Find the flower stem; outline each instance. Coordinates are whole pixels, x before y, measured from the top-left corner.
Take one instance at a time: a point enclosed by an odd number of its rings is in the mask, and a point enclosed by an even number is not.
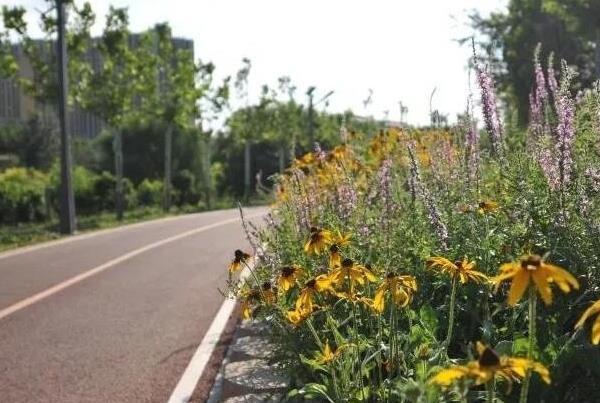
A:
[[[486,399],[487,403],[494,403],[495,399],[495,386],[494,379],[492,379],[486,383],[486,393],[487,397]]]
[[[528,348],[527,357],[530,361],[533,357],[534,348],[536,341],[536,308],[537,296],[535,287],[531,286],[529,288],[529,309]],[[524,379],[521,389],[519,403],[526,403],[528,398],[528,393],[531,374],[531,370],[528,370]]]
[[[448,328],[446,338],[444,344],[447,351],[451,341],[452,337],[454,321],[455,311],[456,300],[457,282],[456,277],[452,277],[451,291],[449,311]]]

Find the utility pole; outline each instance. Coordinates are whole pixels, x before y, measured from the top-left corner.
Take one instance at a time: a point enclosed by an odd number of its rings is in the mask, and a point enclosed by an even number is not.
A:
[[[328,93],[315,103],[313,102],[314,92],[316,88],[312,86],[308,88],[307,94],[309,98],[308,103],[308,134],[311,148],[314,145],[315,135],[314,107],[318,105],[327,100],[330,96],[334,94],[334,91],[329,91]]]
[[[307,94],[309,98],[308,107],[308,129],[309,145],[312,149],[314,142],[314,111],[313,100],[315,88],[316,87],[312,86],[308,88]]]
[[[58,35],[57,45],[58,65],[58,111],[60,126],[60,137],[61,143],[60,160],[61,175],[59,212],[60,230],[61,234],[73,234],[76,226],[75,217],[75,209],[74,196],[72,182],[72,163],[70,137],[68,130],[67,113],[68,81],[67,53],[66,40],[66,15],[65,6],[66,0],[56,0]]]

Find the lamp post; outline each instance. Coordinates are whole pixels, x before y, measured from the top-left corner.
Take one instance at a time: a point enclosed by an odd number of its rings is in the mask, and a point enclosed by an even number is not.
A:
[[[309,138],[310,146],[312,146],[314,142],[314,133],[315,129],[314,114],[314,107],[318,105],[323,102],[331,96],[334,92],[333,90],[329,92],[319,100],[317,102],[313,102],[315,87],[311,86],[307,91],[308,98],[308,134]]]
[[[68,130],[67,113],[68,79],[66,36],[65,28],[66,24],[66,0],[56,0],[58,35],[57,45],[58,77],[58,114],[60,125],[60,162],[61,176],[59,206],[60,232],[64,234],[73,234],[76,226],[75,219],[75,207],[72,180],[72,163],[70,137]]]

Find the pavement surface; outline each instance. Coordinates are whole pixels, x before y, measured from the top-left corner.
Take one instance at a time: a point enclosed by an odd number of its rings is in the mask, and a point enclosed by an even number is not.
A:
[[[224,286],[227,275],[226,268],[234,249],[247,247],[236,209],[183,216],[125,227],[42,247],[0,254],[0,402],[166,402],[224,300],[218,289]],[[266,208],[250,208],[244,212],[249,218],[266,212]],[[201,233],[192,231],[207,226]]]

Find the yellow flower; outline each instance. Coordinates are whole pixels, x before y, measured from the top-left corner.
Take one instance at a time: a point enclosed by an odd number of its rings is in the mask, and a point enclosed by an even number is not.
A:
[[[322,364],[326,364],[332,362],[340,355],[342,351],[350,346],[349,344],[345,344],[341,346],[335,350],[332,350],[327,340],[323,347],[322,351],[317,353],[315,358],[318,363]]]
[[[266,282],[262,284],[261,289],[255,288],[246,289],[241,292],[242,297],[241,310],[241,314],[243,319],[250,319],[252,316],[253,307],[262,300],[265,304],[270,304],[274,303],[276,298],[275,293],[272,286],[270,282]]]
[[[332,242],[332,235],[330,231],[322,229],[315,227],[311,227],[310,231],[311,233],[310,237],[304,246],[304,251],[308,254],[316,254],[318,255],[324,251]]]
[[[239,271],[242,267],[242,265],[248,261],[251,257],[252,256],[248,254],[238,249],[239,250],[235,250],[234,254],[234,258],[228,267],[230,273],[233,273]]]
[[[443,257],[432,257],[427,260],[427,265],[431,268],[437,268],[442,273],[448,274],[453,279],[457,276],[463,285],[469,281],[479,283],[488,282],[488,277],[482,273],[473,269],[475,266],[475,262],[469,262],[465,256],[462,261],[458,260],[453,263],[449,260]]]
[[[244,320],[250,319],[252,316],[252,311],[250,303],[248,300],[243,300],[241,306],[241,315]]]
[[[476,385],[484,384],[497,377],[505,380],[512,384],[512,382],[525,378],[528,371],[532,371],[537,372],[545,383],[550,384],[550,375],[548,369],[539,363],[525,358],[511,357],[504,356],[500,357],[494,350],[478,342],[477,347],[479,357],[477,361],[471,361],[463,365],[457,365],[442,370],[435,375],[429,382],[445,388],[449,387],[456,381],[462,379],[470,379],[474,381]]]
[[[417,285],[416,280],[413,276],[407,275],[397,275],[396,273],[391,272],[386,277],[385,281],[378,287],[373,300],[373,309],[379,313],[383,313],[385,306],[385,297],[386,293],[390,294],[394,303],[400,307],[404,307],[408,305],[412,299],[413,294],[417,291]]]
[[[304,287],[301,291],[295,304],[295,308],[301,316],[309,315],[318,307],[314,302],[315,293],[327,291],[333,292],[331,280],[328,275],[320,275],[306,282]]]
[[[338,292],[335,294],[338,298],[346,300],[352,303],[362,303],[369,307],[373,307],[373,300],[369,298],[365,297],[357,293],[349,292]]]
[[[349,279],[350,283],[350,289],[352,292],[354,284],[355,283],[362,285],[367,281],[374,282],[376,278],[371,271],[364,266],[355,264],[351,259],[344,259],[339,267],[332,271],[331,278],[332,283],[337,285],[341,284],[344,280]]]
[[[329,249],[330,253],[329,260],[329,266],[331,270],[341,266],[341,262],[342,258],[340,252],[340,248],[349,244],[351,235],[349,234],[342,234],[338,230],[336,234],[332,238],[332,243]]]
[[[569,272],[555,265],[544,262],[542,258],[538,255],[525,255],[518,261],[504,264],[500,266],[500,274],[490,280],[495,284],[496,291],[503,281],[507,280],[511,280],[511,286],[509,291],[508,302],[509,306],[514,306],[520,300],[528,286],[532,280],[544,302],[548,305],[552,303],[552,291],[550,287],[550,283],[554,283],[565,293],[571,292],[571,288],[575,289],[579,289],[579,283]]]
[[[491,213],[499,209],[499,204],[491,200],[483,200],[478,203],[478,206],[477,211],[482,214],[489,213]]]
[[[591,339],[592,343],[596,345],[600,343],[600,315],[596,314],[600,313],[600,300],[598,300],[585,310],[578,322],[576,323],[575,328],[581,328],[584,324],[587,319],[592,316],[597,315],[596,318],[592,326],[592,335]]]
[[[339,231],[338,230],[334,236],[333,236],[332,240],[333,244],[337,245],[339,247],[345,246],[349,244],[351,238],[351,234],[343,234]]]
[[[286,314],[286,318],[293,324],[291,325],[297,326],[303,322],[310,314],[304,315],[297,309],[292,309],[294,310],[289,310]]]
[[[279,278],[278,283],[279,288],[285,292],[286,292],[290,289],[295,286],[296,280],[304,275],[304,271],[299,266],[295,265],[287,266],[282,268]]]
[[[333,270],[341,266],[341,260],[342,260],[338,244],[334,244],[330,246],[329,266],[331,270]]]
[[[310,152],[306,154],[295,160],[293,165],[298,168],[303,168],[308,167],[313,164],[314,160],[315,162],[314,155]]]

